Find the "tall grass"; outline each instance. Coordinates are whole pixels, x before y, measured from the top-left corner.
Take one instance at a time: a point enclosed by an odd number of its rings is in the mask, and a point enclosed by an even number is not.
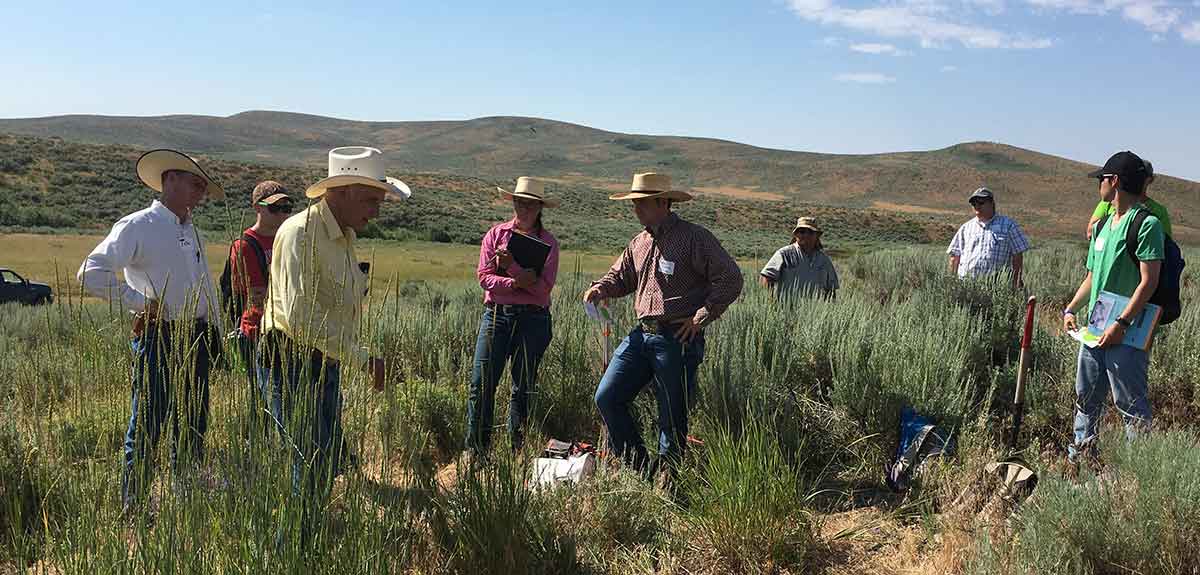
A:
[[[1128,572],[1141,573],[1197,573],[1200,554],[1200,435],[1193,431],[1172,431],[1128,441],[1114,433],[1105,436],[1107,467],[1099,476],[1086,468],[1078,481],[1053,477],[1041,483],[1034,499],[1015,517],[1011,545],[997,546],[989,539],[980,540],[981,552],[973,567],[979,573],[1023,573],[1056,574]]]
[[[0,315],[0,571],[25,569],[67,573],[168,572],[613,572],[808,570],[823,551],[818,530],[827,507],[808,497],[812,492],[881,484],[882,465],[896,445],[897,414],[906,404],[955,431],[968,430],[969,449],[943,469],[950,476],[975,473],[996,452],[1015,376],[1017,330],[1024,294],[990,282],[963,282],[947,277],[940,250],[901,249],[838,261],[844,285],[836,300],[777,303],[748,276],[745,294],[709,331],[691,432],[705,444],[691,451],[674,492],[662,492],[628,474],[603,471],[591,482],[547,491],[528,490],[528,462],[539,436],[598,442],[602,429],[591,398],[602,369],[600,328],[586,319],[576,298],[592,277],[564,270],[553,302],[554,338],[543,361],[531,415],[530,451],[515,459],[500,457],[476,473],[445,480],[463,441],[466,391],[480,312],[479,288],[470,282],[425,283],[375,278],[364,323],[364,340],[394,364],[386,393],[372,394],[362,373],[344,371],[344,433],[360,464],[336,480],[311,546],[276,536],[304,515],[292,494],[288,453],[278,440],[246,442],[248,388],[237,364],[213,371],[208,455],[196,477],[181,484],[169,465],[161,464],[144,513],[122,517],[118,494],[120,444],[129,413],[130,352],[127,319],[104,305],[70,302],[37,308],[3,306]],[[1021,562],[1030,549],[1094,549],[1083,533],[1106,512],[1136,526],[1127,529],[1106,560],[1148,571],[1170,567],[1200,539],[1188,526],[1199,470],[1192,463],[1200,401],[1200,276],[1188,271],[1184,316],[1161,332],[1153,352],[1150,386],[1159,429],[1137,444],[1107,441],[1104,454],[1130,492],[1076,487],[1039,464],[1045,487],[1018,517],[1016,537],[997,534],[977,547],[978,567],[1027,572],[1052,564]],[[1027,258],[1026,286],[1041,300],[1023,441],[1054,459],[1069,442],[1076,346],[1057,331],[1057,310],[1082,276],[1078,253],[1062,246],[1035,250]],[[654,445],[653,397],[645,393],[634,403],[649,445]],[[627,300],[615,307],[614,342],[635,324]],[[1097,563],[1075,563],[1082,570],[1103,571]],[[505,420],[502,394],[495,421]]]

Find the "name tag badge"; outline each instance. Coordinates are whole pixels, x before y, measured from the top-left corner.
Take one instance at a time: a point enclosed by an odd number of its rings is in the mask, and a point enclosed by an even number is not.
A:
[[[659,271],[665,275],[673,275],[675,267],[675,262],[670,261],[663,259],[659,259]]]
[[[1094,251],[1100,252],[1104,250],[1105,244],[1105,237],[1096,237],[1094,244]]]

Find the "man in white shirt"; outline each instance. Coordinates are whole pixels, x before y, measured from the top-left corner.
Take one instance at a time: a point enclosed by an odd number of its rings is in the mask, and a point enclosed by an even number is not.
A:
[[[133,348],[136,354],[132,379],[131,415],[125,439],[122,496],[126,511],[139,502],[152,479],[152,456],[169,411],[173,430],[172,461],[180,444],[197,463],[202,457],[208,416],[210,360],[219,344],[218,328],[208,323],[219,321],[217,293],[207,267],[204,246],[192,222],[192,212],[206,197],[223,198],[225,193],[192,158],[176,151],[159,149],[139,157],[136,169],[141,182],[162,195],[149,207],[121,218],[102,242],[85,259],[77,276],[88,293],[114,302],[133,315]],[[177,394],[171,375],[176,373],[190,374],[182,384],[182,395]],[[179,430],[179,409],[184,411],[186,428]],[[122,271],[123,281],[116,276]]]
[[[960,278],[979,277],[998,272],[1010,272],[1013,286],[1022,286],[1023,253],[1029,249],[1029,242],[1018,224],[1008,217],[997,214],[993,193],[984,186],[975,190],[968,199],[976,216],[960,226],[947,251],[951,273],[956,273]]]

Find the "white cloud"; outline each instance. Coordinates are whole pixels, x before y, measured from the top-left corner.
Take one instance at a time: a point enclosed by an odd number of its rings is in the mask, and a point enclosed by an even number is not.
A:
[[[1167,32],[1178,20],[1181,14],[1179,10],[1166,7],[1166,3],[1160,0],[1135,0],[1125,4],[1122,8],[1122,15],[1127,19],[1141,24],[1151,31],[1158,33]]]
[[[822,44],[829,47],[834,47],[840,45],[841,39],[837,37],[831,36],[827,36],[822,39]]]
[[[891,44],[879,43],[864,43],[862,44],[854,44],[849,47],[852,51],[869,54],[883,54],[900,56],[908,53],[899,49],[895,46]]]
[[[953,65],[945,65],[940,68],[943,73],[952,73],[958,71],[958,67]]]
[[[834,79],[839,82],[844,82],[864,84],[884,84],[893,83],[897,80],[893,77],[878,73],[845,73],[836,75]]]
[[[976,6],[980,8],[986,13],[990,15],[997,15],[1003,13],[1006,7],[1005,0],[963,0],[965,4]]]
[[[892,38],[915,38],[924,47],[936,47],[955,42],[974,48],[1000,48],[1027,49],[1046,48],[1054,43],[1049,39],[1014,35],[995,29],[954,20],[948,5],[941,0],[905,0],[900,3],[888,3],[862,8],[850,8],[839,6],[832,0],[789,0],[790,9],[801,18],[829,26],[836,26]]]
[[[1191,43],[1200,44],[1200,20],[1195,20],[1180,29],[1180,34],[1183,40]]]
[[[1024,0],[1034,7],[1068,12],[1074,14],[1105,15],[1118,10],[1124,19],[1141,24],[1149,31],[1161,34],[1167,32],[1178,22],[1182,15],[1181,11],[1171,6],[1171,0]],[[1200,6],[1200,1],[1195,4]]]

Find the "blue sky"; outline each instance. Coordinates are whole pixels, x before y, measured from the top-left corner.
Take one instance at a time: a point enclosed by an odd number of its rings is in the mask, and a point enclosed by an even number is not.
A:
[[[769,147],[831,153],[864,153],[938,148],[969,140],[999,141],[1097,164],[1119,149],[1131,149],[1154,161],[1157,171],[1200,181],[1200,0],[739,0],[562,2],[295,2],[283,4],[213,1],[204,3],[82,2],[8,3],[0,42],[1,118],[70,114],[153,115],[184,113],[224,116],[251,109],[283,110],[365,120],[463,119],[494,115],[525,115],[568,121],[614,131],[716,137]]]

